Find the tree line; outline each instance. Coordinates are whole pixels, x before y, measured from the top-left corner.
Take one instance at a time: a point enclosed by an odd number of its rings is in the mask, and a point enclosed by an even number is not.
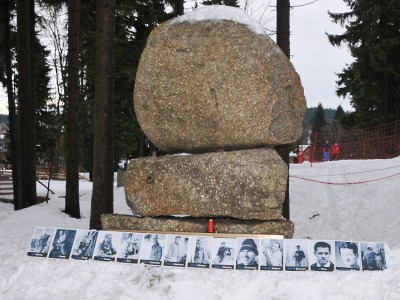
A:
[[[95,211],[112,212],[112,180],[119,158],[138,156],[143,135],[133,111],[133,92],[136,69],[148,35],[157,25],[177,15],[178,1],[147,0],[141,1],[90,0],[86,1],[26,0],[2,0],[0,14],[2,24],[0,31],[1,44],[0,79],[7,92],[9,113],[9,151],[7,155],[13,169],[14,206],[16,210],[36,204],[36,165],[41,164],[51,167],[66,166],[66,189],[65,212],[73,217],[80,218],[79,205],[79,166],[88,170],[98,192],[93,195]],[[91,228],[100,228],[100,214],[91,219]],[[167,12],[167,6],[173,9]]]

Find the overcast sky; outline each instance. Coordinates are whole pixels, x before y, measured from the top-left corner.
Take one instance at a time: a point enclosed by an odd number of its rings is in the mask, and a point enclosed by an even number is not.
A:
[[[291,33],[290,42],[291,60],[301,78],[307,101],[307,107],[315,107],[320,103],[326,108],[332,108],[336,109],[340,104],[345,111],[352,111],[353,109],[350,105],[349,100],[337,97],[336,94],[336,81],[338,78],[334,73],[341,73],[343,68],[353,60],[346,46],[339,47],[335,47],[330,44],[325,33],[334,34],[340,34],[344,32],[344,29],[332,22],[327,14],[328,10],[335,13],[348,11],[349,10],[343,0],[291,0],[290,5],[292,6],[291,13],[290,26]],[[243,6],[247,2],[247,11],[253,18],[258,20],[268,29],[272,31],[276,29],[276,11],[274,7],[276,2],[271,0],[239,0]],[[268,11],[264,10],[267,6],[271,6]],[[275,41],[277,36],[271,36]]]
[[[293,8],[291,11],[291,39],[290,43],[291,51],[291,60],[300,76],[304,88],[307,101],[307,107],[314,107],[321,103],[324,108],[332,108],[336,109],[340,104],[345,111],[353,110],[350,105],[349,100],[337,97],[335,93],[337,76],[334,73],[340,73],[347,64],[353,61],[346,46],[338,47],[334,47],[329,43],[325,33],[336,34],[342,33],[343,29],[338,25],[332,22],[327,13],[328,10],[332,12],[340,12],[349,11],[343,0],[291,0],[290,3]],[[251,16],[260,21],[269,29],[274,30],[276,27],[275,11],[271,11],[275,1],[263,0],[247,0],[248,7],[248,12]],[[7,98],[3,89],[0,89],[0,113],[8,114],[7,103]],[[246,0],[241,0],[243,4]],[[270,9],[266,10],[270,4]],[[187,1],[189,5],[191,1]]]
[[[345,31],[339,25],[332,22],[327,13],[328,10],[332,12],[344,12],[349,10],[342,0],[319,0],[309,5],[292,9],[291,17],[291,60],[300,75],[305,90],[305,94],[307,101],[307,107],[314,107],[321,103],[324,108],[332,108],[336,109],[340,104],[345,111],[353,110],[348,99],[339,98],[336,94],[336,80],[339,78],[334,73],[341,73],[344,67],[353,61],[348,49],[344,44],[341,48],[332,46],[329,42],[325,32],[332,34],[340,34]],[[310,2],[309,0],[292,0],[291,5]]]

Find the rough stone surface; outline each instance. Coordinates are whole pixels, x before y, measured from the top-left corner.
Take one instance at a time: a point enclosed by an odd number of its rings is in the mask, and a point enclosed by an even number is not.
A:
[[[208,218],[176,218],[172,217],[154,218],[146,217],[144,218],[128,215],[106,214],[101,217],[102,226],[103,230],[126,230],[149,231],[161,231],[184,232],[207,232]],[[282,235],[286,238],[292,238],[294,231],[294,226],[292,222],[287,220],[265,221],[250,220],[244,221],[243,220],[219,218],[214,220],[214,224],[215,231],[219,233],[240,234],[259,234]]]
[[[241,219],[250,219],[265,220],[280,219],[282,214],[282,204],[284,200],[288,172],[287,167],[278,154],[272,149],[263,148],[247,150],[219,152],[189,155],[172,155],[161,157],[152,157],[135,159],[130,161],[125,177],[125,191],[127,203],[132,209],[133,215],[148,216],[160,216],[183,215],[195,217],[229,217]]]
[[[214,21],[210,20],[195,22],[165,22],[152,31],[141,57],[136,79],[134,99],[135,112],[141,127],[147,136],[157,147],[170,153],[188,152],[198,153],[223,149],[241,149],[291,143],[300,137],[302,129],[302,121],[306,106],[303,88],[300,79],[293,66],[280,49],[267,35],[257,34],[246,26],[229,20]]]

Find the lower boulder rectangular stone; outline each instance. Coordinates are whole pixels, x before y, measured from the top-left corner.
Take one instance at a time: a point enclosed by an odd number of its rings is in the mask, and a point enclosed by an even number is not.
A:
[[[103,230],[123,230],[142,231],[185,232],[194,232],[198,233],[207,232],[209,218],[174,217],[140,217],[128,215],[114,214],[106,214],[101,216],[102,226]],[[285,220],[264,221],[256,220],[245,220],[222,218],[215,218],[214,223],[215,231],[219,233],[240,234],[255,234],[282,235],[286,238],[292,238],[294,231],[294,225],[291,221]]]
[[[284,200],[288,173],[287,166],[273,149],[265,148],[247,150],[229,151],[189,155],[171,155],[160,157],[139,158],[130,161],[125,178],[125,192],[127,203],[132,209],[134,215],[145,216],[161,216],[182,215],[196,217],[228,217],[242,219],[273,220],[282,218],[282,204]]]

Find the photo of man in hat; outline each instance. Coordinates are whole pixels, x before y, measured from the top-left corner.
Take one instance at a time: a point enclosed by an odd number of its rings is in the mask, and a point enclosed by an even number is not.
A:
[[[240,269],[257,270],[258,268],[258,240],[250,239],[245,239],[241,242],[240,243],[240,239],[238,239],[238,245],[240,245],[239,252],[237,258],[236,265],[236,269]]]

